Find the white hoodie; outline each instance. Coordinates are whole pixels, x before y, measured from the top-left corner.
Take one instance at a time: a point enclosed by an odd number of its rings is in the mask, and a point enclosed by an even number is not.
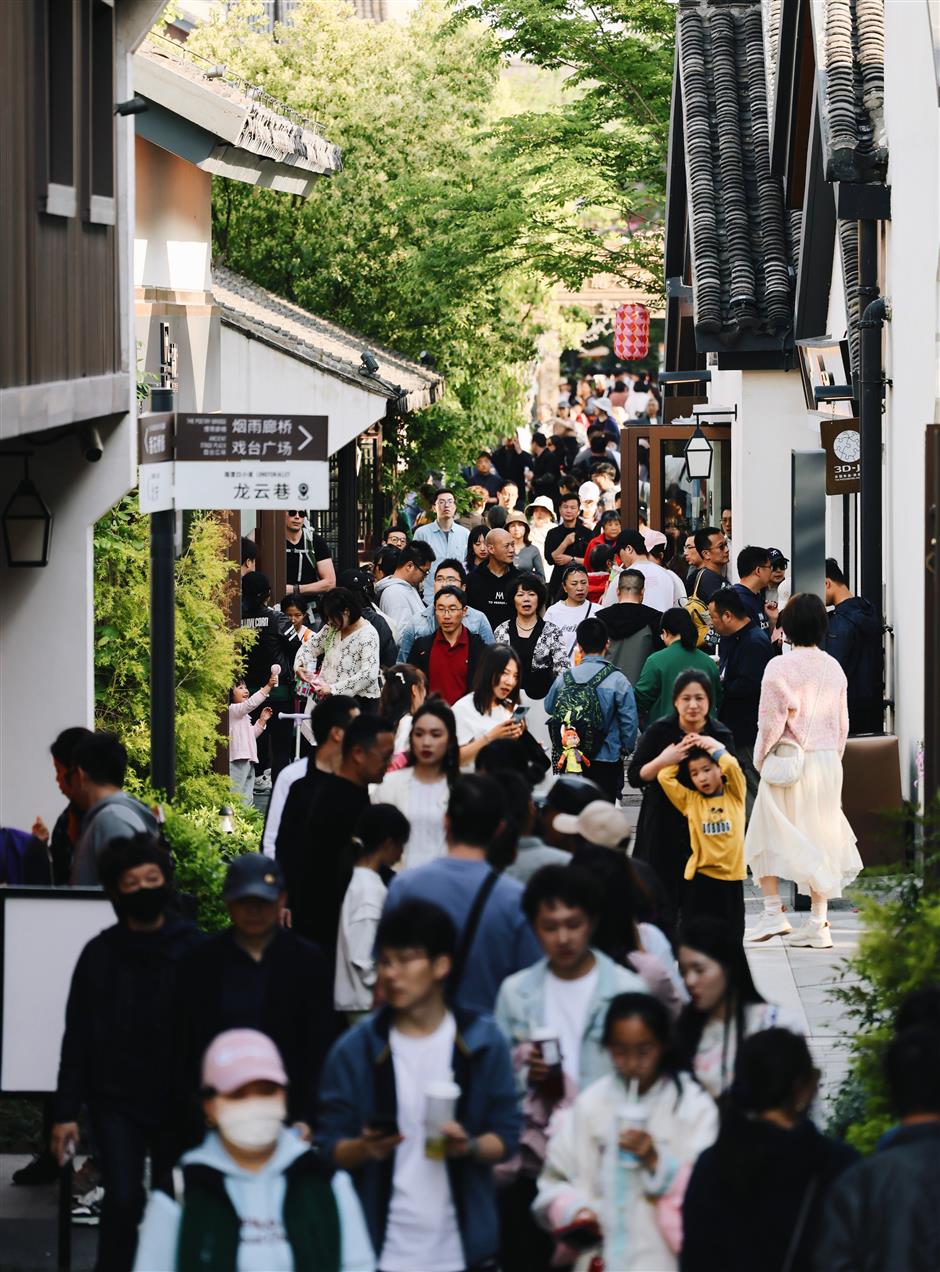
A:
[[[274,1154],[257,1173],[240,1168],[227,1154],[217,1133],[209,1132],[201,1145],[184,1156],[180,1165],[203,1164],[224,1173],[227,1195],[243,1224],[250,1222],[254,1240],[239,1243],[237,1272],[295,1272],[293,1256],[284,1234],[282,1219],[286,1187],[284,1170],[308,1149],[306,1144],[289,1129],[282,1129]],[[152,1192],[140,1230],[134,1272],[174,1272],[182,1207],[161,1191]],[[338,1171],[332,1177],[332,1189],[339,1213],[341,1236],[341,1272],[374,1272],[375,1261],[369,1234],[355,1189],[348,1173]],[[258,1234],[266,1234],[266,1239],[258,1240]]]

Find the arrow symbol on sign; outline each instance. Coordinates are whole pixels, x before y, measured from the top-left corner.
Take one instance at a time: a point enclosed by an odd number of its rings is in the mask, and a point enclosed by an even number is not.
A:
[[[299,431],[304,434],[305,440],[297,447],[298,451],[302,451],[313,439],[312,434],[302,425],[298,425]]]

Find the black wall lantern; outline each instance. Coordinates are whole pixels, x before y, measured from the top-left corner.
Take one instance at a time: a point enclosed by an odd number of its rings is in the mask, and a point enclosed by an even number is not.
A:
[[[12,568],[26,568],[43,567],[48,564],[53,518],[49,509],[29,477],[28,468],[28,455],[19,452],[24,462],[24,476],[0,515],[7,565]]]
[[[710,478],[713,456],[713,447],[702,431],[698,423],[693,433],[689,439],[685,448],[685,455],[687,475],[690,480],[706,480]]]

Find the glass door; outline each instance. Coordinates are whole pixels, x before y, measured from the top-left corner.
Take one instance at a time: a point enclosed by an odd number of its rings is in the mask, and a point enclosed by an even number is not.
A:
[[[703,426],[702,431],[712,447],[711,473],[707,479],[690,479],[686,473],[685,448],[694,431],[694,425],[672,425],[665,426],[628,426],[623,429],[621,442],[622,504],[625,527],[645,524],[668,535],[675,545],[681,545],[687,535],[704,526],[719,524],[722,507],[730,506],[731,462],[731,426]]]

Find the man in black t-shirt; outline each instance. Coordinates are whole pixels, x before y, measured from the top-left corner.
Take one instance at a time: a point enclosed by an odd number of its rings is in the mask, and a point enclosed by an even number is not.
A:
[[[316,608],[317,597],[336,586],[336,576],[329,546],[324,538],[313,531],[306,523],[306,513],[302,510],[290,510],[285,513],[286,551],[286,573],[287,593],[305,598],[309,611]]]
[[[545,540],[544,553],[547,563],[554,567],[549,586],[549,595],[551,600],[557,599],[561,592],[561,576],[565,567],[573,563],[583,563],[588,544],[595,534],[580,518],[580,502],[577,494],[562,495],[559,505],[560,525],[548,531]]]

